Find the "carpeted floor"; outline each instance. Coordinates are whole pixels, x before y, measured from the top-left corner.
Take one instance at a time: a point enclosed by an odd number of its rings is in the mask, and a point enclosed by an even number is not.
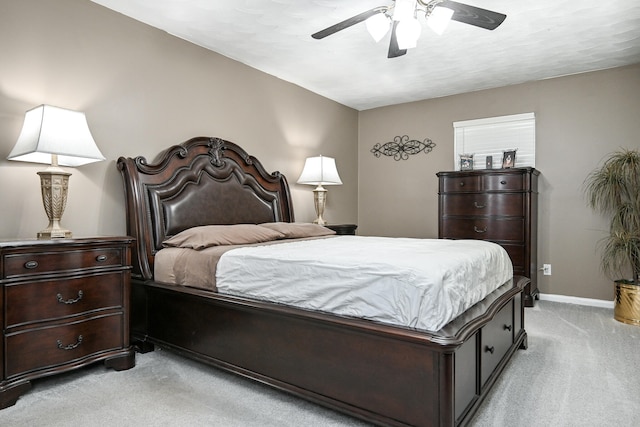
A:
[[[116,372],[97,364],[79,371],[34,381],[32,390],[21,397],[15,406],[0,411],[0,426],[58,427],[67,426],[279,426],[368,426],[363,422],[307,402],[255,382],[247,380],[161,350],[137,356],[137,366],[129,371]],[[526,309],[529,349],[517,353],[472,421],[471,426],[637,426],[640,415],[640,328],[613,321],[612,310],[541,301],[535,307]]]
[[[518,351],[471,423],[473,427],[520,426],[632,427],[640,425],[640,327],[623,324],[613,319],[613,310],[544,301],[539,301],[534,308],[527,308],[525,312],[525,323],[528,335],[529,348],[524,351]]]

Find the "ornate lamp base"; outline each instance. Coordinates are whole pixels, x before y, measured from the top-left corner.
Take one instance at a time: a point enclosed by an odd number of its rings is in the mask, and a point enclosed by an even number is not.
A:
[[[58,223],[51,224],[45,229],[37,233],[37,239],[42,240],[47,240],[59,238],[71,238],[73,233],[69,230],[60,227]]]
[[[327,224],[323,217],[326,201],[327,194],[327,190],[322,187],[322,185],[318,185],[313,191],[314,195],[314,202],[317,218],[313,222],[314,224],[325,225]]]
[[[37,233],[37,239],[72,238],[72,232],[60,226],[60,221],[66,205],[69,177],[71,173],[66,172],[59,168],[53,166],[37,174],[41,177],[41,185],[42,197],[45,211],[49,220],[49,224],[47,228]]]

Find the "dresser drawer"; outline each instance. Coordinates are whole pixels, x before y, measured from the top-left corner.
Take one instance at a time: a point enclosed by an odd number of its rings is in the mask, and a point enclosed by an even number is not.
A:
[[[463,176],[447,177],[442,177],[440,183],[441,185],[440,192],[468,192],[481,191],[481,180],[479,176],[472,175],[468,176],[461,175]]]
[[[498,364],[503,358],[513,342],[514,336],[513,311],[513,304],[510,302],[501,309],[496,315],[493,320],[481,329],[481,386],[484,386],[487,380]]]
[[[114,273],[100,274],[83,277],[52,281],[39,281],[7,286],[5,295],[6,327],[14,326],[37,321],[54,319],[106,308],[123,307],[123,295],[124,271]]]
[[[526,249],[524,245],[505,244],[500,245],[506,250],[510,258],[513,265],[514,270],[514,274],[519,275],[524,275],[525,259],[525,253]]]
[[[482,177],[484,191],[521,191],[525,189],[525,187],[522,174],[502,174],[498,173],[496,174],[487,175]]]
[[[454,218],[448,218],[445,220],[441,221],[441,238],[468,239],[475,239],[501,241],[523,242],[524,238],[524,220],[521,218],[474,218],[470,219]]]
[[[440,179],[440,193],[445,193],[497,191],[528,191],[533,189],[528,181],[529,177],[527,170],[519,169],[512,169],[501,171],[474,171],[453,173],[449,172],[440,172],[438,175]]]
[[[524,216],[524,195],[520,193],[483,193],[481,194],[449,194],[441,196],[442,210],[442,215],[490,216]]]
[[[9,357],[5,357],[6,373],[7,377],[54,366],[78,360],[99,352],[122,348],[123,344],[123,321],[122,314],[118,313],[107,316],[100,317],[53,327],[47,327],[19,332],[6,336],[6,353]]]
[[[54,251],[41,251],[30,253],[16,253],[4,255],[4,278],[11,278],[37,275],[47,273],[106,267],[117,266],[123,266],[122,248],[116,247],[108,247],[106,248],[80,249],[76,250]]]

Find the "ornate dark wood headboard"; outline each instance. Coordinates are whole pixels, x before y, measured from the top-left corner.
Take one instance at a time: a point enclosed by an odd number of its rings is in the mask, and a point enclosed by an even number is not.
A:
[[[148,164],[144,157],[129,158],[119,157],[117,165],[123,177],[126,202],[126,214],[127,234],[136,239],[133,254],[133,276],[138,279],[149,280],[153,278],[154,256],[166,238],[188,228],[196,226],[221,224],[258,223],[275,221],[294,222],[294,215],[288,184],[284,175],[277,172],[269,174],[258,160],[233,143],[219,138],[195,137],[181,144],[173,146],[158,155],[154,163]]]

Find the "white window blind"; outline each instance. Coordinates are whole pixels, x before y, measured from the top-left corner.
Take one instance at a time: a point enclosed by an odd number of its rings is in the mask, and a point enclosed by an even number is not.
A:
[[[515,167],[524,167],[528,166],[535,167],[535,113],[525,113],[521,114],[463,121],[454,122],[454,160],[455,170],[460,170],[460,155],[467,154],[474,154],[473,169],[486,169],[486,156],[493,156],[492,169],[501,169],[504,151],[516,150],[516,158]]]

